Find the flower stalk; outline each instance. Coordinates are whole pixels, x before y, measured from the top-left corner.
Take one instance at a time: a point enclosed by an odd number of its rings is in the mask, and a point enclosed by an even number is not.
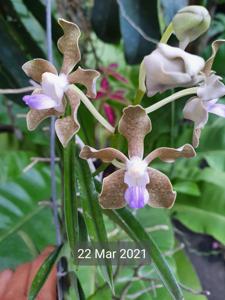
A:
[[[113,133],[115,132],[115,128],[99,113],[95,107],[88,98],[77,86],[73,85],[72,86],[72,87],[76,93],[77,94],[79,95],[81,100],[90,112],[109,132]]]
[[[173,33],[174,29],[173,31],[173,23],[171,22],[166,29],[161,38],[160,43],[165,43],[166,45],[170,37]]]
[[[189,95],[198,93],[197,92],[197,87],[191,87],[193,88],[188,88],[181,91],[177,92],[172,95],[167,97],[160,101],[152,105],[145,109],[146,113],[148,114],[162,107],[167,104],[172,102],[180,98]]]

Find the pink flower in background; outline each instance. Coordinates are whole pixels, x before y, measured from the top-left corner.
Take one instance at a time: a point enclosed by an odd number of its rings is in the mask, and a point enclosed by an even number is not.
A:
[[[96,100],[101,100],[105,101],[109,100],[113,100],[121,102],[128,102],[128,101],[125,97],[126,93],[126,89],[122,89],[114,90],[111,84],[110,83],[110,77],[114,78],[115,80],[120,82],[124,84],[128,84],[129,82],[126,78],[116,71],[117,67],[118,69],[118,64],[113,63],[115,64],[111,64],[107,67],[101,67],[99,68],[102,73],[103,73],[103,77],[101,81],[99,90],[95,99]],[[110,105],[106,103],[103,103],[102,107],[109,123],[114,126],[116,121],[116,114],[114,108]]]

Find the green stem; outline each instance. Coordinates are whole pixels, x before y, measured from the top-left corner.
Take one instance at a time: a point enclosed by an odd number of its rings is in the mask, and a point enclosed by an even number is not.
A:
[[[160,43],[165,43],[166,45],[168,41],[173,32],[173,26],[172,22],[171,22],[166,29],[161,38]]]
[[[175,100],[188,95],[195,94],[197,93],[197,87],[191,87],[193,88],[188,88],[181,91],[177,92],[170,96],[152,105],[145,109],[147,114],[152,112],[171,102]]]
[[[114,133],[115,129],[96,109],[95,107],[87,97],[77,86],[73,85],[72,86],[75,91],[80,97],[81,100],[94,117],[109,131],[112,133]]]
[[[67,237],[70,247],[73,258],[74,254],[75,248],[78,242],[79,237],[78,216],[78,206],[77,202],[75,184],[76,184],[75,177],[75,146],[73,139],[64,150],[64,207],[64,212],[66,229]]]

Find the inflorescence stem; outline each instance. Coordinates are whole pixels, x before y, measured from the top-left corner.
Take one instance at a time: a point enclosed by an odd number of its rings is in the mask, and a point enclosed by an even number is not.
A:
[[[94,117],[109,131],[112,133],[116,132],[115,131],[115,128],[109,124],[109,122],[99,113],[91,102],[87,97],[77,86],[73,85],[72,86],[76,92],[80,97],[81,100]]]
[[[198,87],[191,87],[193,88],[188,88],[181,91],[177,92],[170,96],[152,105],[145,109],[147,114],[148,114],[160,108],[165,105],[182,97],[193,94],[196,94],[197,92]]]

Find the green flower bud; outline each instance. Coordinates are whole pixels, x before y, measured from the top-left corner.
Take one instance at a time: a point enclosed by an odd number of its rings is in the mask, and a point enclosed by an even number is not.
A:
[[[207,31],[210,25],[211,18],[207,9],[202,6],[192,5],[194,6],[189,6],[185,7],[177,12],[172,21],[174,32],[180,42],[180,48],[185,49],[189,42],[193,41],[203,34],[203,33]]]

